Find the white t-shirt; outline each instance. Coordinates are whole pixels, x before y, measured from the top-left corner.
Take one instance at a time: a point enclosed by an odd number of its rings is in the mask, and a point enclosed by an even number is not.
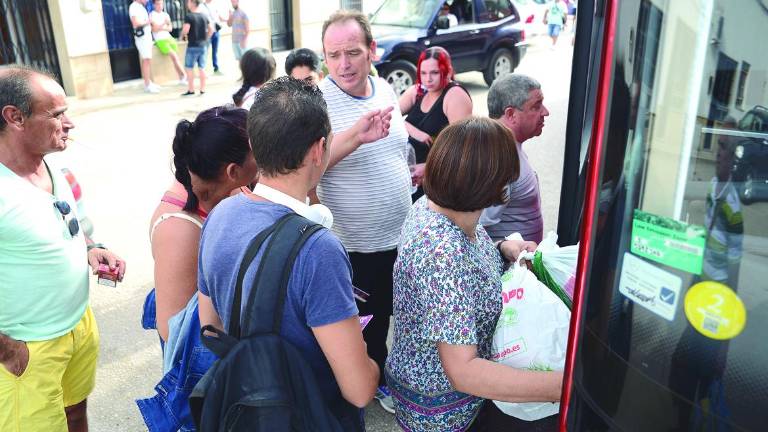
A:
[[[148,23],[149,15],[145,7],[140,3],[133,1],[129,7],[129,17],[136,17],[138,22],[147,22],[146,26],[143,26],[144,34],[141,38],[133,36],[137,39],[151,38],[151,27]]]
[[[166,22],[170,22],[170,17],[167,12],[152,11],[149,15],[150,20],[152,24],[157,25],[162,25]],[[158,32],[152,32],[153,40],[159,40],[172,38],[172,35],[167,30],[163,30]]]
[[[215,26],[215,24],[222,24],[219,13],[217,5],[215,0],[209,3],[208,3],[203,0],[200,4],[200,7],[198,8],[198,12],[203,14],[208,17],[210,23]]]
[[[334,216],[333,232],[339,237],[348,251],[353,252],[371,253],[394,249],[398,244],[401,228],[411,205],[410,189],[411,180],[406,158],[408,135],[395,93],[389,84],[381,78],[369,77],[373,90],[372,96],[365,98],[353,97],[341,90],[329,76],[318,84],[328,107],[332,131],[337,134],[348,129],[365,113],[390,106],[394,107],[388,136],[376,142],[362,145],[326,172],[317,188],[317,192],[321,202],[330,208]]]
[[[255,100],[255,97],[259,87],[251,86],[248,90],[243,97],[242,102],[241,108],[248,110],[251,108]]]

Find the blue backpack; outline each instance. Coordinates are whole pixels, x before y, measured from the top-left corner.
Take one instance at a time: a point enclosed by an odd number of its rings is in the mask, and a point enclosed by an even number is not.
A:
[[[290,213],[256,236],[250,243],[239,268],[229,327],[227,333],[207,325],[200,331],[203,342],[219,358],[198,383],[188,399],[198,431],[253,431],[276,432],[301,431],[335,432],[344,430],[321,394],[313,371],[297,349],[279,335],[288,283],[296,256],[307,239],[322,227],[294,213]],[[248,268],[268,237],[269,241],[263,254],[244,311],[241,330],[240,316],[243,279]],[[203,332],[213,332],[219,337],[209,337]]]

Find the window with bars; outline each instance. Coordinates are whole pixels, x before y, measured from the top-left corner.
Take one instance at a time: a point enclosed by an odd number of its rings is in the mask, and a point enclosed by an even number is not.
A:
[[[60,67],[47,2],[43,0],[0,0],[0,64],[18,63],[32,66],[49,71],[60,80]]]

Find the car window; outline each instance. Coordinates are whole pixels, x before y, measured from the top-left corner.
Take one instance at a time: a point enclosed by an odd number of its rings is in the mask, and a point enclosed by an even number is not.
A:
[[[755,111],[762,108],[760,107],[756,107],[745,115],[739,123],[739,129],[746,131],[763,132],[768,132],[768,122],[765,121],[768,120],[768,112],[764,115],[760,115]]]
[[[371,18],[370,23],[376,25],[382,25],[421,28],[426,28],[431,19],[433,18],[438,4],[442,5],[443,1],[437,0],[414,1],[412,0],[385,0],[378,10],[374,14]]]
[[[509,0],[485,0],[484,3],[486,11],[486,15],[487,19],[482,21],[488,21],[492,22],[500,20],[508,17],[514,14],[514,11],[511,5]]]
[[[459,25],[468,24],[472,24],[477,22],[476,20],[473,2],[472,0],[454,0],[450,5],[450,10],[453,15],[455,15],[458,21]]]

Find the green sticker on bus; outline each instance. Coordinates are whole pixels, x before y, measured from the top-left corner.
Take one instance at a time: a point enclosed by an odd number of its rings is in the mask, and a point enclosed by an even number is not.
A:
[[[636,255],[694,274],[701,274],[706,240],[706,231],[703,226],[691,225],[669,218],[652,214],[635,208],[632,227],[631,252]]]

